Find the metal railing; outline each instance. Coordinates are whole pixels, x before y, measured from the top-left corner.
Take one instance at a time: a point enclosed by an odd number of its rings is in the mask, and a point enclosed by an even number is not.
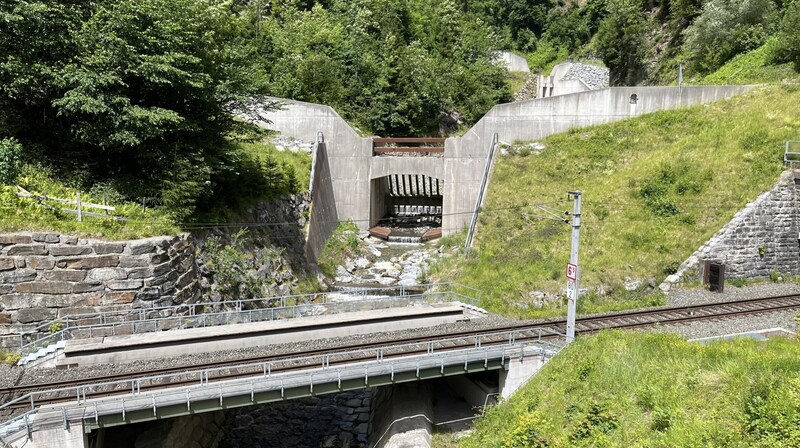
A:
[[[498,133],[493,133],[487,154],[487,158],[478,193],[474,210],[472,215],[465,242],[464,249],[469,250],[472,245],[472,243],[478,222],[478,215],[482,206],[483,201],[489,178],[491,174],[492,167],[497,144],[498,144]]]
[[[153,408],[155,418],[157,408],[184,403],[189,411],[193,401],[219,399],[221,405],[224,397],[248,395],[252,398],[257,393],[280,390],[282,398],[286,389],[307,386],[312,394],[315,385],[337,383],[341,386],[341,381],[364,377],[367,386],[370,376],[390,375],[393,382],[395,373],[416,371],[418,377],[421,369],[440,368],[443,374],[446,367],[463,363],[465,368],[471,363],[500,359],[502,364],[512,356],[526,356],[526,348],[535,347],[544,359],[552,357],[561,349],[555,345],[548,349],[541,345],[542,341],[521,343],[516,342],[522,332],[538,331],[539,337],[545,335],[566,336],[549,328],[533,327],[528,329],[442,339],[438,342],[473,345],[468,349],[436,349],[433,342],[427,342],[426,354],[385,359],[386,351],[419,348],[420,344],[405,344],[264,362],[195,370],[169,374],[32,392],[0,406],[0,414],[7,412],[16,404],[30,404],[31,409],[0,424],[0,438],[10,442],[22,433],[29,435],[34,431],[64,425],[68,427],[70,421],[94,418],[96,423],[101,415],[124,414],[134,410]],[[166,384],[175,379],[197,381],[194,385],[166,389],[160,388],[153,392],[141,392],[142,383]],[[215,374],[224,371],[244,371],[248,369],[257,370],[264,373],[257,376],[236,380],[214,379]],[[75,401],[57,406],[43,406],[36,403],[55,394],[75,397]],[[337,356],[371,358],[369,362],[362,361],[335,367],[330,367],[330,359]],[[309,365],[300,372],[272,373],[274,364]],[[119,391],[130,391],[105,398],[87,399],[87,392],[105,389]],[[487,337],[502,337],[506,342],[485,347],[481,344]]]
[[[206,303],[177,305],[165,307],[135,308],[103,310],[93,313],[64,316],[40,325],[20,335],[20,353],[24,355],[59,341],[79,338],[135,334],[177,329],[193,328],[297,318],[323,314],[333,314],[408,306],[419,303],[442,303],[444,298],[477,306],[479,299],[456,291],[469,292],[479,297],[481,291],[454,283],[435,283],[412,287],[354,288],[345,292],[333,292]]]
[[[785,145],[784,160],[784,164],[800,163],[800,141],[786,141]]]

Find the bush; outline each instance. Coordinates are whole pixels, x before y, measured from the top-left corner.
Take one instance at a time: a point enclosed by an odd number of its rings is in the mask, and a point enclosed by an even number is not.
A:
[[[783,378],[772,380],[760,380],[752,386],[745,405],[746,423],[747,431],[759,440],[759,446],[770,447],[800,447],[800,377],[795,376],[791,378]]]
[[[781,31],[778,37],[776,47],[773,54],[776,62],[792,62],[796,71],[800,72],[800,1],[796,0],[787,5],[781,25]]]
[[[6,184],[10,184],[14,183],[19,173],[21,166],[22,147],[16,139],[10,138],[0,139],[0,183]]]
[[[770,0],[711,0],[703,6],[703,12],[685,32],[684,48],[691,56],[694,68],[701,73],[710,73],[738,54],[759,48],[774,29],[774,24],[777,20],[777,13],[774,3]]]

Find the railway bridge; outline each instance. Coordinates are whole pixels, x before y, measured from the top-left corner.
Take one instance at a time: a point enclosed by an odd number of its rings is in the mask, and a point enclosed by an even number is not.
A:
[[[38,386],[0,407],[0,440],[11,446],[40,446],[89,447],[99,433],[118,426],[345,391],[418,382],[436,378],[459,377],[465,395],[479,396],[478,402],[493,392],[507,397],[560,349],[564,338],[556,328],[531,326],[522,328],[489,328],[457,334],[439,334],[427,337],[411,336],[405,340],[384,341],[257,359],[245,359],[202,365],[174,369],[90,379],[46,387]],[[370,292],[342,303],[321,295],[296,296],[270,309],[254,309],[246,300],[228,312],[160,317],[178,310],[130,310],[125,319],[118,319],[120,310],[111,310],[104,316],[93,316],[91,323],[79,317],[64,321],[63,333],[38,340],[26,340],[27,352],[45,345],[62,345],[53,353],[42,347],[42,358],[31,355],[31,363],[68,366],[89,362],[104,364],[120,361],[119,354],[134,350],[134,359],[155,357],[144,355],[155,338],[158,342],[156,349],[162,355],[180,353],[181,344],[194,353],[208,331],[216,332],[211,344],[231,342],[233,346],[247,346],[258,338],[273,339],[293,326],[299,329],[287,339],[304,334],[325,339],[327,328],[340,324],[339,333],[364,334],[375,332],[372,323],[386,330],[424,326],[481,312],[467,296],[438,285],[425,291],[393,291],[401,295],[387,296]],[[492,375],[499,388],[489,391],[467,378],[478,375]],[[281,326],[275,334],[254,327]],[[406,315],[406,324],[391,315]],[[213,345],[203,342],[204,351]]]

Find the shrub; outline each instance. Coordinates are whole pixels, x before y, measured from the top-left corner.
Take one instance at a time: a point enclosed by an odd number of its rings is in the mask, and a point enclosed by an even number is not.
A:
[[[257,260],[259,256],[279,255],[280,252],[274,254],[257,251],[250,253],[244,250],[244,241],[247,237],[248,233],[244,228],[231,235],[229,243],[225,243],[218,237],[212,237],[205,243],[205,249],[209,256],[207,266],[214,275],[217,290],[230,300],[255,298],[261,296],[264,288],[270,279],[268,276],[260,275],[252,270],[253,266],[264,262],[264,260]]]
[[[781,25],[781,31],[779,34],[773,56],[776,62],[792,62],[796,71],[800,71],[800,1],[795,0],[786,7]]]
[[[763,379],[755,383],[751,388],[745,406],[745,413],[747,418],[746,427],[748,432],[757,438],[760,443],[758,446],[771,447],[800,447],[800,377],[795,376],[790,378],[770,379]]]
[[[770,0],[711,0],[703,6],[703,12],[685,32],[684,48],[691,56],[695,69],[702,73],[710,73],[738,54],[755,49],[762,45],[772,31],[777,18],[777,13],[774,3]]]
[[[0,139],[0,183],[9,184],[13,183],[19,174],[21,168],[21,164],[20,160],[22,155],[22,147],[18,141],[12,138],[10,139]]]
[[[545,448],[551,446],[552,441],[549,434],[552,434],[551,426],[548,421],[536,413],[527,413],[520,417],[509,435],[503,441],[502,448]]]

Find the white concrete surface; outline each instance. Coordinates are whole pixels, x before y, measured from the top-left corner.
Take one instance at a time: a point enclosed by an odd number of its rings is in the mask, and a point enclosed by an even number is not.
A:
[[[63,352],[64,356],[58,359],[59,365],[92,365],[127,362],[217,351],[272,344],[295,343],[312,340],[366,334],[377,332],[405,330],[456,322],[464,317],[462,307],[450,305],[433,305],[360,312],[286,320],[228,325],[140,334],[68,341]],[[342,324],[334,328],[323,328],[333,324]],[[406,319],[393,321],[389,319],[402,317]],[[367,322],[375,319],[387,319],[377,322]],[[111,352],[97,354],[98,350]]]
[[[510,360],[508,370],[500,371],[500,382],[499,386],[500,392],[500,396],[504,399],[510,398],[516,391],[527,383],[541,368],[545,363],[547,359],[542,356],[537,354],[535,355],[519,356]]]
[[[82,426],[79,424],[73,426],[68,430],[63,429],[63,427],[32,432],[32,440],[24,437],[13,442],[9,445],[15,448],[83,448],[87,446]]]
[[[370,210],[381,202],[371,200],[373,180],[389,174],[424,174],[444,180],[442,235],[454,234],[467,226],[474,210],[492,136],[496,131],[500,141],[535,140],[573,128],[612,122],[661,110],[688,107],[720,100],[748,91],[753,86],[700,86],[696,87],[630,87],[608,88],[498,105],[493,108],[462,137],[446,139],[444,158],[372,157],[372,139],[361,137],[329,106],[285,100],[286,108],[265,114],[273,123],[259,122],[262,126],[305,141],[315,140],[318,131],[324,132],[330,181],[328,185],[335,203],[337,220],[351,220],[361,229],[367,229],[375,223],[377,215]],[[570,70],[567,65],[556,69],[557,74]],[[639,98],[635,105],[630,102],[633,93]]]

